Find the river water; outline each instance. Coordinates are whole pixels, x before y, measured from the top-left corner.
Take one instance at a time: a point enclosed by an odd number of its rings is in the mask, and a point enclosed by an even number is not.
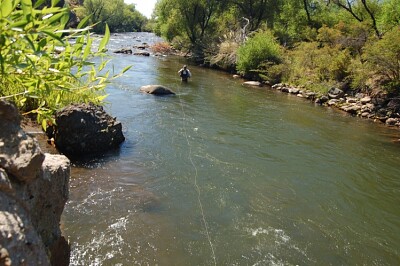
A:
[[[186,84],[181,84],[177,72],[183,63],[182,58],[168,57],[145,57],[129,55],[114,55],[112,62],[116,71],[132,64],[132,69],[106,89],[109,94],[106,110],[123,123],[126,140],[118,151],[108,153],[101,158],[75,162],[71,178],[70,199],[63,214],[63,229],[71,244],[71,265],[400,265],[400,145],[392,141],[400,138],[400,132],[363,119],[355,118],[328,108],[320,107],[302,99],[267,89],[242,87],[240,80],[235,80],[225,73],[188,65],[194,77]],[[109,47],[110,51],[126,46],[158,41],[152,34],[138,34],[112,35]],[[171,88],[178,95],[170,97],[157,97],[140,93],[139,87],[149,84],[161,84]]]

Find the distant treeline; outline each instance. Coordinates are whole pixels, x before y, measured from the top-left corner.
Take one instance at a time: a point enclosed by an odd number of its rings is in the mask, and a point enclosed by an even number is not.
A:
[[[65,5],[70,8],[72,13],[75,15],[78,21],[89,15],[90,17],[90,22],[94,26],[93,30],[98,33],[103,33],[105,29],[107,23],[111,32],[130,32],[151,31],[147,26],[148,20],[145,16],[135,9],[135,4],[125,4],[123,0],[65,0]]]

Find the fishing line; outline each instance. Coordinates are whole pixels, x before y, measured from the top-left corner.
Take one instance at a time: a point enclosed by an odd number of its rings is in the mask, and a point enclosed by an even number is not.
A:
[[[198,177],[198,170],[193,160],[192,155],[192,147],[189,140],[186,128],[186,120],[187,122],[186,115],[183,105],[182,100],[180,94],[180,90],[178,86],[178,94],[179,102],[181,107],[183,122],[184,120],[183,126],[183,130],[186,141],[189,148],[189,153],[188,157],[190,162],[193,167],[195,172],[194,179],[194,185],[196,189],[197,193],[197,198],[200,209],[205,232],[206,232],[207,238],[208,241],[212,252],[213,262],[214,260],[214,265],[217,265],[215,251],[214,252],[214,247],[212,243],[209,231],[207,222],[205,216],[203,206],[201,199],[201,193],[200,188],[197,181]]]

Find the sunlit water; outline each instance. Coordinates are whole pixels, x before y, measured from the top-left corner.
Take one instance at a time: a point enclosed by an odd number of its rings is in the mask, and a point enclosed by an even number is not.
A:
[[[240,80],[233,80],[229,74],[188,65],[194,77],[188,84],[181,84],[177,72],[183,63],[182,59],[171,57],[145,57],[129,55],[115,55],[112,61],[116,70],[133,65],[132,69],[107,89],[109,94],[107,110],[122,122],[126,140],[119,150],[100,158],[77,163],[72,171],[70,198],[63,215],[63,229],[72,246],[71,265],[400,265],[400,144],[391,142],[400,138],[399,131],[329,109],[317,106],[296,97],[266,89],[242,87]],[[109,51],[125,46],[157,41],[152,34],[129,34],[112,36]],[[138,88],[148,84],[161,84],[171,88],[178,95],[170,97],[157,97],[140,93]]]

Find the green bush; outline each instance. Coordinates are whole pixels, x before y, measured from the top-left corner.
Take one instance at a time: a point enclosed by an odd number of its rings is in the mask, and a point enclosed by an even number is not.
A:
[[[365,65],[367,69],[365,70],[375,74],[381,77],[383,82],[387,90],[394,90],[399,94],[400,92],[400,27],[395,27],[390,31],[385,34],[381,39],[377,40],[373,40],[366,45],[363,52],[362,58],[366,63]]]
[[[89,35],[89,27],[83,28],[87,20],[83,20],[76,30],[64,30],[69,18],[68,9],[55,7],[37,9],[44,1],[38,1],[33,6],[31,0],[0,0],[0,74],[0,98],[13,101],[24,112],[37,114],[38,121],[45,127],[56,110],[72,102],[88,102],[101,103],[105,97],[104,88],[110,79],[109,72],[99,75],[100,71],[106,66],[107,61],[102,60],[101,64],[96,68],[93,63],[89,61],[94,56],[102,56],[109,38],[109,32],[107,27],[106,33],[99,45],[96,52],[92,52],[92,40]]]
[[[316,42],[312,42],[308,43],[302,43],[291,52],[288,61],[290,70],[289,81],[301,85],[308,85],[311,83],[318,87],[325,86],[330,86],[346,79],[348,70],[348,64],[351,58],[348,50],[335,46],[328,46],[320,47],[320,43]]]
[[[281,56],[282,52],[280,46],[273,35],[270,31],[259,31],[251,37],[242,45],[238,48],[237,53],[237,70],[242,74],[249,74],[257,72],[261,65],[270,64],[268,65],[279,64],[281,61]]]

